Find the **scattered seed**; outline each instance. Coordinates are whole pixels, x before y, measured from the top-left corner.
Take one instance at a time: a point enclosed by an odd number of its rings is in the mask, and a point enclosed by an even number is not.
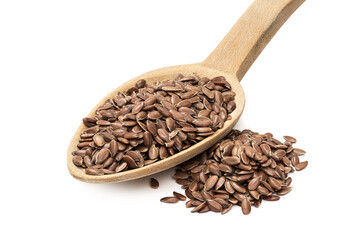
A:
[[[163,197],[165,198],[161,198],[160,201],[166,203],[176,203],[180,200],[176,197]]]
[[[159,182],[154,178],[150,178],[150,184],[151,188],[156,189],[159,187]]]

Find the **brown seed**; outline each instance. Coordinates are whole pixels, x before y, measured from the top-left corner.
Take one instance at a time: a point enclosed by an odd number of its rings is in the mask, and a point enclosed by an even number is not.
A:
[[[163,197],[165,198],[161,198],[160,201],[166,203],[176,203],[180,200],[178,198],[174,197]]]
[[[270,201],[277,201],[281,198],[279,196],[273,195],[269,195],[271,196],[267,196],[263,198],[263,200]]]
[[[105,144],[105,140],[104,139],[100,134],[95,134],[97,135],[94,135],[93,139],[95,144],[100,147],[104,145]]]
[[[228,113],[230,113],[234,111],[236,107],[236,103],[234,101],[230,101],[227,105],[227,109]]]
[[[212,121],[208,118],[204,117],[202,117],[198,119],[195,119],[194,123],[193,121],[194,125],[195,125],[199,127],[208,127],[212,125]]]
[[[159,150],[153,143],[149,149],[149,154],[148,152],[149,158],[153,160],[153,159],[157,159],[159,154]]]
[[[183,107],[190,107],[192,103],[192,102],[187,99],[188,100],[183,100],[178,103],[177,103],[176,107],[178,108]]]
[[[286,187],[288,188],[284,188],[276,192],[276,194],[280,195],[284,195],[288,193],[292,190],[292,187]]]
[[[145,132],[143,137],[144,145],[147,147],[151,147],[153,143],[153,139],[151,133],[147,132]]]
[[[107,168],[108,167],[114,162],[114,158],[110,157],[103,163],[103,168]]]
[[[154,178],[150,178],[150,184],[151,188],[156,189],[159,187],[159,182]]]
[[[120,163],[116,168],[115,171],[117,173],[123,171],[127,168],[127,163],[125,162]]]
[[[264,154],[268,156],[271,156],[271,149],[269,145],[264,143],[260,145],[260,147],[263,153]]]
[[[224,185],[225,187],[225,189],[228,193],[233,194],[235,191],[231,184],[232,183],[228,180],[226,180]]]
[[[175,179],[188,179],[189,176],[187,172],[181,171],[179,171],[175,173],[173,177]]]
[[[168,157],[169,155],[169,153],[166,147],[165,146],[161,146],[159,150],[159,155],[160,159],[164,159]]]
[[[207,205],[210,209],[211,211],[216,212],[221,212],[223,209],[220,203],[217,202],[213,200],[208,199],[210,200],[207,200]]]
[[[253,158],[256,152],[254,148],[250,147],[245,147],[245,153],[248,157]]]
[[[189,186],[191,183],[191,181],[184,179],[176,179],[176,183],[177,183],[184,186]]]
[[[90,167],[93,165],[92,161],[90,156],[86,155],[85,157],[84,155],[84,160],[83,158],[85,166],[89,168]],[[81,166],[80,164],[79,166]]]
[[[307,153],[303,150],[298,148],[294,148],[293,150],[293,154],[294,153],[298,155],[303,155]]]
[[[230,204],[229,207],[223,209],[223,212],[222,210],[221,214],[225,214],[231,210],[233,205],[234,204]]]
[[[207,203],[208,202],[202,202],[201,204],[197,206],[191,211],[192,213],[200,211],[203,207],[204,208]]]
[[[277,190],[281,189],[281,182],[278,180],[272,177],[269,177],[268,180],[268,182],[272,188],[273,187],[276,191]]]
[[[153,105],[156,101],[157,100],[155,96],[151,96],[149,97],[144,101],[144,105],[145,107],[148,106]]]
[[[137,125],[137,122],[132,120],[124,120],[123,122],[122,120],[122,125],[127,127],[131,127]]]
[[[173,195],[179,199],[179,200],[184,201],[186,200],[186,196],[184,196],[184,195],[174,191],[173,194]]]
[[[103,168],[105,169],[101,169],[101,171],[105,174],[113,174],[116,172],[108,169]]]
[[[291,164],[291,162],[288,157],[284,157],[283,156],[282,161],[286,166],[290,166]]]
[[[133,108],[131,113],[134,114],[135,114],[139,113],[142,109],[144,105],[144,102],[140,101],[142,102],[137,103]]]
[[[109,148],[111,156],[115,156],[117,153],[119,149],[118,144],[116,141],[117,140],[111,140]]]
[[[299,163],[299,159],[298,155],[294,155],[293,157],[292,155],[291,162],[294,167],[295,166]]]
[[[220,189],[224,184],[226,179],[224,176],[220,176],[222,177],[219,177],[218,181],[216,182],[215,189],[216,190]]]
[[[290,136],[284,136],[283,138],[287,141],[291,143],[296,143],[297,142],[296,139]]]
[[[197,191],[195,191],[191,193],[194,198],[201,201],[204,201],[204,199],[202,195],[200,195],[202,194]]]
[[[224,172],[231,173],[233,172],[233,168],[231,166],[224,164],[223,165],[222,163],[218,165],[220,171]]]
[[[262,167],[262,171],[264,171],[267,175],[278,178],[282,178],[281,177],[278,172],[277,173],[274,169],[267,167],[263,168]]]
[[[197,130],[197,128],[191,127],[183,127],[181,130],[184,132],[196,132]]]
[[[152,120],[155,120],[161,117],[162,115],[157,111],[151,111],[153,112],[149,112],[147,117]]]
[[[250,193],[250,194],[253,198],[258,199],[260,198],[260,195],[258,191],[254,190],[248,192]]]
[[[264,195],[268,195],[270,193],[269,190],[265,187],[261,185],[259,185],[256,190],[261,194]]]
[[[156,124],[151,121],[147,120],[146,123],[147,128],[148,130],[154,137],[157,136],[157,128]]]
[[[128,132],[124,134],[124,138],[128,140],[131,139],[136,139],[140,136],[138,135],[140,134],[132,132]]]
[[[256,177],[258,178],[254,178],[249,182],[248,187],[249,190],[256,190],[260,183],[261,179],[261,177]]]
[[[221,160],[224,164],[231,165],[236,165],[240,163],[240,158],[236,157],[225,157]]]
[[[130,168],[137,168],[137,165],[134,159],[128,155],[124,155],[122,159],[125,161]]]
[[[247,191],[245,187],[238,183],[233,181],[230,181],[230,183],[234,190],[236,190],[238,192],[242,193],[246,193]]]
[[[291,182],[292,182],[292,178],[290,177],[286,179],[284,185],[285,186],[290,186]]]
[[[137,81],[135,86],[137,87],[135,88],[139,88],[137,89],[142,88],[146,86],[146,80],[142,79],[141,79]]]
[[[174,120],[179,121],[185,121],[184,115],[181,113],[175,110],[169,110],[172,115]]]
[[[166,125],[169,131],[171,131],[175,130],[175,126],[176,124],[174,119],[169,117],[167,118],[166,119]]]
[[[161,128],[162,129],[158,129],[158,135],[163,141],[167,142],[171,139],[169,139],[169,134],[166,130]]]
[[[86,168],[85,171],[86,174],[91,175],[102,175],[104,174],[103,171],[99,170],[101,169],[90,168]]]
[[[199,182],[197,181],[193,181],[190,185],[188,189],[192,192],[195,191],[197,191],[199,187]]]
[[[251,205],[249,200],[247,199],[249,198],[245,198],[241,203],[241,206],[243,214],[246,215],[250,214],[251,210]]]
[[[96,120],[95,118],[85,117],[87,118],[83,118],[83,121],[84,125],[88,127],[92,127],[96,125]]]
[[[297,164],[295,166],[296,171],[300,171],[304,169],[308,165],[308,161],[302,161],[304,162],[300,162]]]
[[[208,191],[214,187],[218,180],[218,176],[214,175],[211,176],[206,180],[204,188],[206,192],[207,191]]]
[[[97,155],[95,163],[98,164],[102,164],[110,155],[110,151],[108,149],[104,148],[102,149],[101,149]]]
[[[73,160],[74,165],[81,167],[83,163],[83,158],[80,156],[75,156],[74,155]]]
[[[194,200],[190,200],[185,203],[186,208],[188,208],[193,207],[192,203],[193,201]]]
[[[285,158],[286,153],[283,149],[279,149],[275,151],[274,155],[276,159],[280,159],[281,160],[284,156]]]

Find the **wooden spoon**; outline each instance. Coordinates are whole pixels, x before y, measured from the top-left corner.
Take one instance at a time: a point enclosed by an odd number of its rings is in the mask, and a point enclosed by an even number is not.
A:
[[[106,100],[114,97],[117,93],[128,89],[134,86],[137,80],[145,78],[148,83],[172,79],[178,74],[189,75],[195,72],[202,77],[206,76],[210,78],[217,76],[223,75],[231,85],[233,91],[237,93],[235,99],[236,105],[236,109],[231,113],[232,119],[225,122],[224,127],[216,131],[213,135],[206,138],[200,142],[170,157],[165,159],[141,168],[133,169],[114,174],[98,176],[86,175],[84,169],[76,167],[72,161],[72,152],[76,150],[80,135],[86,128],[82,123],[75,133],[68,148],[67,161],[69,171],[73,177],[82,181],[96,183],[119,182],[140,178],[146,176],[168,169],[188,160],[207,149],[229,133],[233,128],[242,114],[245,102],[245,98],[243,90],[239,83],[257,57],[282,25],[290,16],[305,0],[255,0],[233,27],[213,52],[203,62],[194,64],[174,66],[159,69],[151,71],[136,77],[130,80],[110,93],[96,105],[88,115],[90,117],[94,116],[97,108],[104,104]]]

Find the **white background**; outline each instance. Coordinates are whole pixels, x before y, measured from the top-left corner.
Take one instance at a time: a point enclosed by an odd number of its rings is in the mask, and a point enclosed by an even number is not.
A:
[[[305,149],[308,153],[301,159],[309,161],[309,166],[303,171],[292,174],[294,190],[277,202],[266,202],[245,217],[238,206],[225,215],[212,213],[192,215],[183,202],[173,205],[160,203],[159,199],[181,189],[171,178],[174,169],[155,175],[160,182],[159,190],[150,189],[147,178],[125,183],[101,185],[83,183],[72,178],[67,171],[66,152],[71,138],[82,119],[102,97],[125,81],[144,72],[161,67],[202,61],[215,47],[252,1],[248,0],[221,1],[119,1],[21,1],[0,1],[0,78],[1,130],[0,134],[1,158],[0,239],[201,239],[235,238],[240,239],[301,239],[326,238],[359,239],[359,149],[360,123],[359,110],[360,96],[359,92],[360,18],[358,1],[342,1],[320,0],[305,2],[284,25],[263,52],[241,82],[246,94],[247,101],[244,113],[236,127],[240,129],[248,128],[263,133],[270,131],[279,139],[284,135],[292,135],[298,139],[297,147]]]

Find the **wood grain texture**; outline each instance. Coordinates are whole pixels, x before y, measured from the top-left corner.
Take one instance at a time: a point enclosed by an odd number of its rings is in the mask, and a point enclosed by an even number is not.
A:
[[[134,78],[117,88],[102,99],[91,111],[87,116],[94,117],[97,108],[104,104],[106,100],[115,96],[116,94],[134,86],[137,80],[142,79],[146,79],[148,83],[172,79],[179,73],[185,75],[196,73],[202,77],[206,76],[210,78],[222,75],[224,75],[236,93],[235,100],[237,108],[231,113],[232,119],[225,122],[224,127],[195,145],[170,157],[147,166],[118,173],[109,175],[95,176],[85,174],[85,170],[74,165],[72,161],[72,152],[76,150],[80,138],[80,134],[87,128],[82,122],[74,135],[70,143],[67,154],[67,163],[70,174],[77,179],[87,182],[98,183],[121,182],[143,177],[166,170],[188,160],[204,151],[220,140],[230,132],[233,128],[242,114],[245,104],[245,97],[243,89],[238,83],[254,61],[280,27],[304,0],[256,0],[249,8],[239,20],[218,46],[204,62],[195,64],[174,66],[151,71]]]
[[[253,3],[240,18],[216,48],[203,63],[205,65],[211,68],[215,68],[236,75],[240,81],[265,47],[275,34],[291,15],[305,0],[256,0]]]

